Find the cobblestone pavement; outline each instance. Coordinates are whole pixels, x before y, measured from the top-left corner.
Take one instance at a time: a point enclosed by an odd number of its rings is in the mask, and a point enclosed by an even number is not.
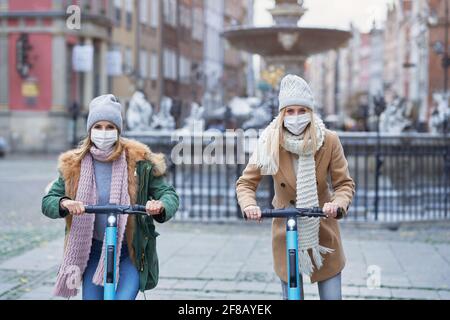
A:
[[[146,292],[146,297],[141,293],[138,299],[253,299],[257,300],[272,299],[280,299],[280,284],[272,270],[270,238],[270,224],[253,225],[249,223],[235,224],[201,224],[173,222],[157,227],[161,235],[158,239],[158,250],[160,258],[160,282],[156,289]],[[446,242],[427,243],[420,241],[401,240],[401,235],[397,232],[398,239],[373,239],[368,238],[366,229],[353,230],[350,225],[344,225],[342,229],[344,245],[347,257],[347,264],[343,274],[343,294],[345,299],[450,299],[450,244]],[[53,241],[47,242],[36,248],[0,263],[0,299],[53,299],[51,294],[58,264],[61,260],[62,246],[62,238],[58,238]],[[381,268],[381,288],[370,290],[367,286],[367,267],[374,264]],[[318,299],[317,286],[311,284],[305,279],[305,294],[307,299]],[[378,230],[377,237],[383,234],[392,231]],[[359,235],[364,233],[367,238],[359,239]]]
[[[280,285],[272,269],[270,225],[267,221],[262,224],[245,223],[217,224],[170,222],[156,227],[161,234],[158,238],[158,249],[160,260],[160,281],[156,289],[139,295],[139,299],[280,299]],[[396,232],[370,225],[347,223],[342,223],[342,236],[348,263],[343,272],[343,294],[345,299],[450,299],[450,223],[435,223],[402,225]],[[0,162],[0,299],[53,299],[52,290],[58,265],[61,261],[64,225],[62,220],[53,221],[40,215],[40,202],[45,186],[57,176],[55,156],[8,157]],[[381,287],[377,289],[367,289],[367,268],[372,265],[381,267]],[[305,279],[305,294],[307,299],[318,299],[317,287]]]

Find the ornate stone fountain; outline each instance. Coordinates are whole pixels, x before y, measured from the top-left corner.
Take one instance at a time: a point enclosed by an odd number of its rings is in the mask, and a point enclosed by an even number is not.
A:
[[[351,35],[349,32],[333,29],[299,27],[298,23],[307,10],[303,5],[303,1],[291,0],[275,0],[275,7],[270,12],[276,25],[265,27],[243,26],[231,27],[222,34],[229,42],[232,46],[244,51],[262,56],[269,65],[284,67],[286,72],[301,75],[304,73],[304,63],[309,56],[337,48],[343,45],[350,39]]]

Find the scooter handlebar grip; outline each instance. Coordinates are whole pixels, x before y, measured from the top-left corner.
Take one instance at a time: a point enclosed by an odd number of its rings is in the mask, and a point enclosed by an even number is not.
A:
[[[246,215],[245,211],[241,212],[243,213],[243,216],[244,220],[248,220],[247,213]],[[261,216],[263,219],[264,215],[264,213],[268,210],[261,210]]]
[[[70,213],[68,209],[64,208],[60,208],[60,212],[61,212],[65,215],[63,216],[67,216],[71,214]]]
[[[261,210],[261,216],[264,217],[270,217],[272,215],[273,211],[272,209],[265,209]]]
[[[133,205],[132,208],[133,211],[139,211],[145,213],[146,213],[146,206],[142,205]]]
[[[345,210],[341,207],[339,207],[337,211],[337,214],[336,219],[340,219],[344,217],[345,215]]]
[[[90,205],[87,205],[83,208],[85,208],[85,213],[95,213],[94,210],[94,206]]]

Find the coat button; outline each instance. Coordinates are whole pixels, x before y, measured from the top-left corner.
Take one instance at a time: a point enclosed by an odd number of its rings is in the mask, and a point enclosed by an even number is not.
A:
[[[286,184],[285,183],[281,183],[281,187],[285,188],[286,186]]]
[[[293,200],[291,200],[290,203],[291,205],[295,205],[297,203]]]

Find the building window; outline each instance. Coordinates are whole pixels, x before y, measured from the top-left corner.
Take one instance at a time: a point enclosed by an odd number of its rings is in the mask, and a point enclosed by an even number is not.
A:
[[[133,61],[132,49],[128,47],[125,48],[124,57],[124,69],[126,74],[130,74],[132,73],[134,68]]]
[[[176,0],[164,0],[164,9],[163,7],[164,13],[164,19],[165,23],[174,27],[178,26],[177,25],[177,5]]]
[[[179,59],[179,78],[182,83],[186,84],[190,82],[191,78],[191,61],[185,57],[184,56],[180,56]]]
[[[151,2],[150,0],[151,8],[151,19],[150,23],[151,27],[156,28],[159,26],[159,0],[152,0]]]
[[[126,26],[127,30],[131,30],[132,29],[132,25],[133,9],[133,0],[125,0],[126,18]]]
[[[158,54],[154,52],[152,52],[151,55],[151,63],[150,76],[152,80],[157,80],[158,78],[159,69],[158,60]]]
[[[192,38],[196,40],[201,41],[203,40],[203,14],[201,9],[199,8],[194,8],[193,11],[193,17],[192,34]]]
[[[164,61],[164,75],[165,79],[172,80],[177,80],[177,57],[176,53],[172,50],[168,49],[164,49],[164,57],[163,55]]]
[[[139,3],[139,15],[140,23],[145,24],[149,23],[148,22],[148,1],[146,0],[140,0]],[[154,2],[154,0],[151,0],[151,2]]]
[[[116,26],[120,26],[121,25],[122,11],[122,1],[120,0],[114,0],[114,18]]]
[[[147,51],[141,49],[140,52],[140,77],[144,79],[147,79],[149,75],[148,72],[148,55]]]
[[[190,9],[184,5],[180,5],[180,25],[185,28],[189,30],[192,26],[192,13]]]

